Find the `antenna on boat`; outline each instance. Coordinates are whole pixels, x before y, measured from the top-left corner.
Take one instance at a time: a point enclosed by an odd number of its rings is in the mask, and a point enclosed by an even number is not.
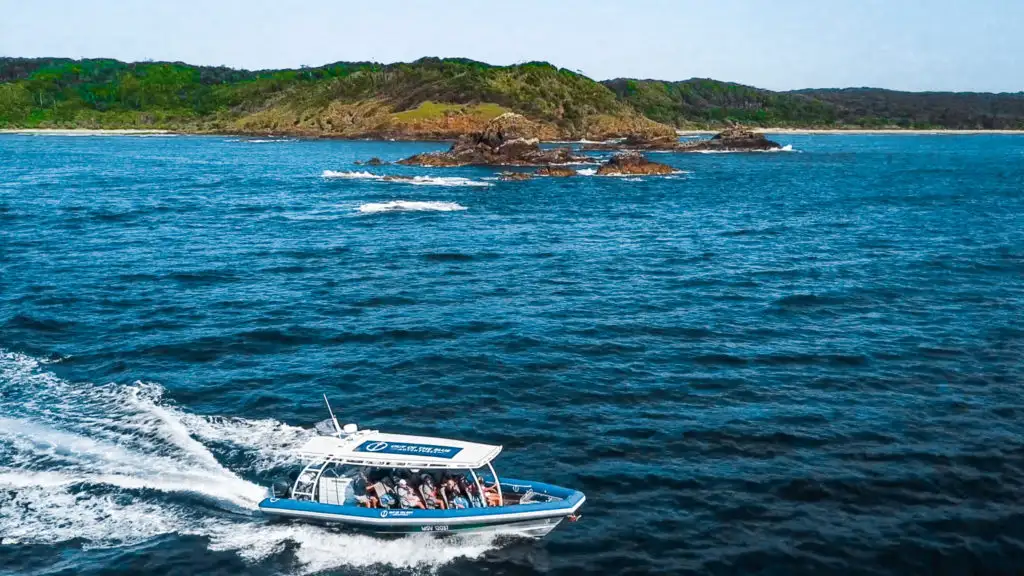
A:
[[[323,396],[326,405],[330,415],[331,420],[335,429],[336,433],[340,435],[342,433],[342,429],[338,421],[335,416],[327,398],[326,394],[324,392]]]

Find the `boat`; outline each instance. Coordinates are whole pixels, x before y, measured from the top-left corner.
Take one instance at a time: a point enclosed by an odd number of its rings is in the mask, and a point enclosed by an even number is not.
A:
[[[433,437],[384,433],[374,430],[362,430],[355,424],[340,426],[325,396],[330,419],[317,425],[320,434],[307,441],[296,454],[306,464],[293,482],[272,488],[271,496],[258,503],[262,513],[272,517],[338,525],[360,531],[385,534],[430,533],[492,533],[539,538],[549,533],[564,520],[576,521],[586,496],[580,491],[541,482],[499,477],[492,463],[502,450],[502,446]]]

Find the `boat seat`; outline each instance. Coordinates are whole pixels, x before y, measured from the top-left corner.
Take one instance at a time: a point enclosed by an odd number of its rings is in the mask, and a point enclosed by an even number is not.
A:
[[[381,482],[377,482],[370,487],[376,496],[381,508],[390,508],[393,504],[397,502],[397,498],[391,494],[385,485]]]

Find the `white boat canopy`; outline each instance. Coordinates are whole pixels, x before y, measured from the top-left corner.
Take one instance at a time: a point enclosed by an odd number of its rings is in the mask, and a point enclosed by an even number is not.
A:
[[[297,452],[304,459],[345,464],[390,468],[471,469],[481,468],[498,456],[503,447],[442,438],[380,433],[375,430],[364,430],[349,434],[313,437]]]

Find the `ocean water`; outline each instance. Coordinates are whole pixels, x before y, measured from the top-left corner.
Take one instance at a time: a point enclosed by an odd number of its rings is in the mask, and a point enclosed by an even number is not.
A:
[[[652,155],[681,171],[669,177],[601,178],[582,165],[576,178],[501,183],[493,170],[357,166],[373,155],[389,161],[442,146],[428,143],[308,141],[207,137],[77,137],[0,135],[0,572],[42,574],[919,574],[1016,573],[1024,570],[1024,140],[1016,136],[784,136],[793,151],[769,154]],[[377,539],[309,525],[268,522],[253,511],[266,485],[293,469],[292,451],[324,416],[320,394],[329,394],[341,419],[369,427],[503,444],[498,473],[579,488],[589,497],[581,519],[538,541],[481,537]]]

